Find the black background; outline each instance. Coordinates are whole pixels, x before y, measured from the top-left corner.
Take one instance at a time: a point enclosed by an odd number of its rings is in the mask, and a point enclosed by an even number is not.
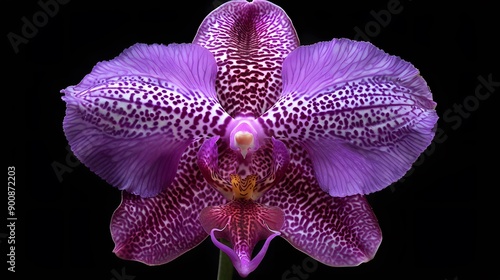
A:
[[[60,6],[58,11],[15,51],[7,36],[11,32],[22,36],[23,16],[31,21],[34,14],[42,9],[35,1],[11,1],[3,1],[3,66],[2,107],[4,114],[5,166],[16,166],[16,276],[32,274],[35,279],[60,276],[64,279],[216,279],[218,251],[208,239],[199,246],[168,264],[152,267],[140,263],[121,260],[112,253],[113,245],[109,231],[109,222],[112,214],[120,202],[120,193],[76,161],[68,151],[62,128],[65,106],[58,91],[68,86],[77,84],[98,61],[111,59],[136,42],[169,44],[192,41],[200,23],[219,1],[180,1],[159,3],[154,1],[72,1]],[[499,28],[493,6],[484,1],[456,2],[439,5],[423,1],[400,0],[401,12],[395,14],[379,29],[370,29],[370,41],[387,52],[399,56],[415,65],[427,81],[437,103],[439,134],[429,149],[416,164],[414,171],[400,182],[368,197],[382,229],[384,239],[375,258],[368,263],[352,268],[333,268],[319,264],[303,275],[302,279],[431,279],[442,280],[491,279],[498,276],[491,255],[499,255],[493,247],[497,240],[494,227],[498,220],[492,211],[497,204],[494,190],[498,187],[494,130],[498,128],[498,117],[492,114],[497,110],[499,86],[493,87],[490,95],[479,100],[475,95],[479,76],[500,82],[498,67],[498,46]],[[355,38],[355,26],[363,30],[374,21],[373,11],[387,10],[388,0],[327,2],[309,1],[273,1],[286,11],[293,22],[303,45],[340,37]],[[307,256],[296,250],[281,238],[273,240],[263,263],[246,279],[301,279],[300,275],[283,278],[285,272],[295,266],[301,267]],[[1,270],[6,272],[7,239],[1,234]],[[53,168],[53,164],[69,168],[59,180]],[[456,106],[468,107],[462,115],[454,112]],[[0,226],[0,234],[8,232],[6,227]],[[124,272],[129,278],[117,277]]]

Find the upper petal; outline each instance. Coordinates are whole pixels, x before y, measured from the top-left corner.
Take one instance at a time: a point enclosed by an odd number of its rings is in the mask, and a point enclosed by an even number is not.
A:
[[[122,191],[122,202],[113,215],[110,227],[113,240],[115,244],[114,253],[121,258],[138,261],[150,265],[157,265],[169,262],[201,243],[208,236],[197,219],[200,212],[206,206],[223,204],[224,198],[206,184],[195,162],[196,152],[200,145],[200,140],[190,145],[181,159],[178,172],[170,188],[166,189],[155,197],[144,198]]]
[[[375,255],[382,240],[382,234],[375,215],[365,198],[361,195],[342,197],[333,197],[321,190],[315,177],[313,168],[306,151],[299,144],[288,140],[285,144],[289,147],[292,156],[288,174],[281,183],[268,191],[259,202],[268,205],[278,207],[284,211],[284,224],[281,230],[282,236],[295,247],[315,259],[329,266],[356,266],[372,259]]]
[[[63,127],[72,150],[79,160],[109,183],[123,190],[146,197],[155,195],[170,184],[174,178],[178,162],[186,147],[195,139],[216,134],[225,134],[225,124],[229,123],[230,118],[222,109],[216,98],[214,83],[217,67],[211,53],[198,45],[190,44],[152,45],[136,44],[112,60],[98,63],[93,69],[79,84],[62,90],[67,107]]]
[[[284,91],[280,101],[258,120],[268,135],[281,139],[292,139],[301,143],[307,150],[314,166],[317,179],[321,188],[334,196],[347,196],[357,194],[367,194],[386,187],[403,176],[413,163],[432,141],[438,117],[434,109],[435,105],[430,90],[416,68],[409,63],[395,56],[390,56],[369,43],[341,39],[298,48],[287,57],[284,63],[283,73]]]
[[[261,0],[256,0],[249,2],[245,0],[235,0],[224,3],[206,17],[200,26],[193,42],[206,48],[213,53],[219,67],[216,84],[217,93],[224,109],[232,116],[244,115],[258,117],[276,102],[281,92],[281,71],[283,59],[300,44],[292,23],[284,11],[275,4]]]

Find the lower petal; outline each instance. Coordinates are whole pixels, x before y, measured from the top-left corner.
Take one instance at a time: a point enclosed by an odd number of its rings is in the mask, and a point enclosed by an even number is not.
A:
[[[150,265],[157,265],[169,262],[198,245],[206,238],[207,234],[201,226],[198,220],[198,214],[204,208],[210,205],[217,205],[223,203],[223,197],[215,190],[206,184],[195,163],[196,152],[200,144],[199,141],[189,147],[181,160],[178,172],[171,187],[154,197],[144,198],[122,191],[122,202],[113,215],[110,226],[112,237],[115,243],[114,253],[120,258],[138,261]]]
[[[314,175],[312,164],[306,151],[299,144],[286,143],[290,149],[292,157],[288,174],[281,183],[268,191],[259,202],[278,207],[285,213],[285,222],[281,230],[282,236],[295,247],[315,259],[327,265],[336,267],[355,266],[368,261],[374,257],[382,240],[382,234],[376,217],[364,196],[358,195],[343,197],[332,197],[320,189]]]

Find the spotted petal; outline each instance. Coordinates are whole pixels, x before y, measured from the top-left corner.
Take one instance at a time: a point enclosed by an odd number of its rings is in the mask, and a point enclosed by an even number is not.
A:
[[[283,65],[283,93],[278,103],[258,120],[268,135],[278,138],[292,139],[306,148],[314,166],[316,177],[321,188],[333,196],[348,196],[358,194],[368,194],[386,187],[403,176],[417,158],[431,142],[438,117],[434,109],[435,105],[428,87],[416,68],[398,57],[389,55],[367,42],[357,42],[346,39],[336,39],[329,42],[323,42],[308,46],[299,47],[286,58]]]
[[[283,210],[285,222],[281,230],[281,236],[299,250],[307,254],[313,258],[329,266],[341,267],[346,266],[356,266],[370,260],[375,256],[382,239],[382,235],[376,218],[369,204],[362,195],[356,195],[344,197],[332,197],[321,190],[315,178],[312,164],[309,159],[308,154],[301,145],[291,142],[286,142],[292,156],[288,174],[281,183],[268,191],[259,202],[268,205],[278,207]]]
[[[242,115],[258,117],[274,104],[279,97],[282,89],[281,82],[281,71],[283,59],[300,44],[293,25],[284,11],[278,6],[272,3],[261,0],[248,1],[244,0],[235,0],[224,3],[206,17],[200,26],[193,42],[206,48],[213,53],[219,67],[216,84],[217,92],[223,108],[233,117]]]
[[[200,170],[208,184],[213,187],[223,195],[227,200],[231,200],[233,196],[232,191],[232,187],[228,179],[223,177],[223,176],[219,171],[219,166],[218,162],[219,154],[217,144],[218,139],[219,141],[219,136],[214,136],[203,143],[200,148],[197,154],[197,163],[200,169]]]
[[[83,163],[113,186],[144,197],[153,196],[170,185],[175,175],[180,157],[188,145],[198,138],[225,133],[224,124],[229,122],[230,118],[222,109],[216,98],[214,82],[217,67],[211,53],[198,45],[190,44],[152,45],[136,44],[112,60],[98,63],[93,69],[79,84],[62,90],[67,107],[63,125],[65,133],[73,152]]]
[[[277,184],[281,182],[282,178],[289,172],[288,166],[290,159],[289,151],[283,142],[272,138],[271,141],[273,149],[271,153],[272,155],[272,160],[271,164],[270,164],[263,160],[258,160],[264,158],[264,156],[258,157],[256,156],[255,162],[257,163],[252,164],[258,168],[264,169],[264,168],[268,169],[268,173],[262,177],[257,183],[257,187],[255,191],[260,196],[255,196],[255,199],[257,199],[271,188]]]
[[[114,251],[117,256],[124,259],[138,261],[150,265],[157,265],[169,262],[198,245],[208,236],[198,220],[198,215],[202,209],[209,206],[222,204],[224,199],[217,191],[207,185],[197,167],[195,161],[196,153],[200,145],[199,140],[189,147],[181,159],[178,172],[170,188],[151,198],[144,198],[122,191],[122,202],[113,215],[110,228],[115,245]]]

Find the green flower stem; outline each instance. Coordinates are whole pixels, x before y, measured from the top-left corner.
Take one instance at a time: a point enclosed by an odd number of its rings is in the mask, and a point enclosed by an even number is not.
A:
[[[219,254],[219,262],[217,280],[232,280],[233,270],[233,266],[231,261],[227,255],[221,250]],[[225,240],[219,240],[226,245],[230,244]]]

